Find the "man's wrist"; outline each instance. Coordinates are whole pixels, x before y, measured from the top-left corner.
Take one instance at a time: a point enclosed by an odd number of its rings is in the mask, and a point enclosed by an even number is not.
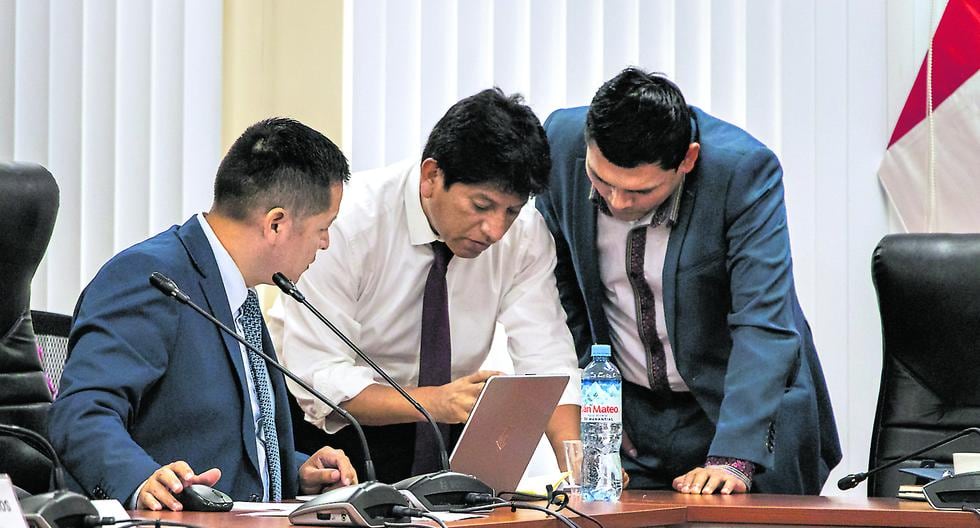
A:
[[[441,392],[443,386],[423,386],[408,390],[409,394],[431,415],[436,422],[441,422],[442,416],[441,409],[442,397]],[[416,415],[416,422],[426,422],[425,416],[414,408],[409,401],[405,401],[405,404],[410,406],[412,410]]]
[[[716,467],[729,472],[741,480],[746,485],[746,489],[750,489],[755,472],[755,464],[749,461],[728,457],[724,457],[708,456],[704,466],[707,467]]]
[[[143,481],[129,499],[126,505],[128,509],[135,510],[140,509],[139,496],[143,488],[146,484],[146,481]]]

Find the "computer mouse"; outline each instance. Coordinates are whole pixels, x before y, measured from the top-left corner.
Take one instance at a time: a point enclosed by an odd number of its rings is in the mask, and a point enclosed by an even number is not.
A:
[[[233,505],[233,501],[231,497],[220,491],[205,485],[198,484],[194,484],[189,486],[184,487],[183,491],[179,493],[175,496],[182,505],[184,511],[213,512],[223,512],[230,511]]]

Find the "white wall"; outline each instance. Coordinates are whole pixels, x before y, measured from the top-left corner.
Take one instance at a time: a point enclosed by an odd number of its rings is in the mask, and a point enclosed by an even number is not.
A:
[[[491,85],[522,93],[543,120],[555,108],[587,104],[601,82],[629,64],[664,72],[677,81],[690,102],[751,131],[780,155],[785,171],[786,196],[798,291],[812,326],[835,406],[846,458],[831,479],[866,467],[880,368],[880,334],[877,306],[870,275],[870,256],[878,240],[896,225],[875,174],[888,138],[926,49],[930,17],[928,0],[785,0],[512,0],[455,2],[447,0],[348,0],[350,27],[347,71],[348,147],[355,169],[373,168],[419,154],[428,129],[454,101]],[[497,348],[492,364],[503,364]],[[936,21],[945,2],[936,2]]]
[[[60,186],[61,204],[51,244],[33,283],[32,308],[71,313],[81,289],[112,254],[209,206],[214,175],[220,156],[222,0],[0,0],[0,159],[37,162],[49,168]]]

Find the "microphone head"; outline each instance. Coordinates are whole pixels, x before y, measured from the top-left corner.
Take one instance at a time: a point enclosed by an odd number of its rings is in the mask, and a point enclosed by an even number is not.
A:
[[[149,283],[165,294],[172,295],[177,288],[176,284],[173,281],[163,274],[159,272],[153,272],[149,277]]]
[[[864,481],[867,476],[867,473],[857,473],[848,475],[840,479],[837,484],[840,490],[848,490],[853,488],[859,484]]]
[[[149,277],[150,284],[165,294],[174,298],[182,303],[186,303],[189,299],[189,297],[181,291],[175,282],[165,275],[159,272],[153,272]]]
[[[284,293],[292,297],[298,301],[302,302],[306,298],[298,290],[293,282],[289,279],[281,272],[276,272],[273,276],[273,281],[280,289]]]

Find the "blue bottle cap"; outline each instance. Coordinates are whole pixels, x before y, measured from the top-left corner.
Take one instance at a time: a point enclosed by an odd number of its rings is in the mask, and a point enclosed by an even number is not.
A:
[[[610,345],[604,344],[594,344],[591,348],[591,357],[611,357],[611,349]]]

